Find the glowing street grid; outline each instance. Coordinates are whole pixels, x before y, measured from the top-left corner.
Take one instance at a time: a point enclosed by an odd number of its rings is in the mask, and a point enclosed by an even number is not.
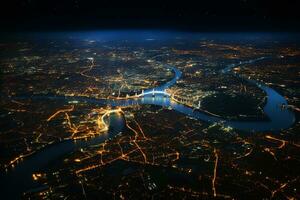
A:
[[[1,116],[0,142],[1,192],[7,198],[70,199],[184,199],[214,198],[225,199],[299,199],[299,151],[299,72],[300,56],[299,41],[290,35],[283,36],[272,33],[190,33],[147,31],[97,32],[35,33],[0,44],[6,50],[1,56]]]

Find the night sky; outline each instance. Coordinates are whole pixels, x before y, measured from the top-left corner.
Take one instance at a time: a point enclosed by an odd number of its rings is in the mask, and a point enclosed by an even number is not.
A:
[[[265,31],[269,30],[282,31],[299,31],[300,5],[299,1],[283,0],[279,1],[269,0],[219,0],[191,1],[187,0],[175,1],[153,1],[147,0],[133,1],[99,0],[97,1],[89,0],[11,0],[1,2],[1,30],[58,30],[71,29],[75,30],[88,29],[123,28],[170,28],[187,29],[205,31],[218,31],[222,30],[227,31],[236,30],[240,31],[247,30],[258,30]]]

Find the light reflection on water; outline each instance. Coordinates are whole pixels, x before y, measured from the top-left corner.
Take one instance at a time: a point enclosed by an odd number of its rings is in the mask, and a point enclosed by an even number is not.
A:
[[[174,110],[196,119],[206,121],[211,123],[215,122],[246,131],[278,131],[289,127],[294,123],[295,119],[294,113],[287,109],[281,109],[280,105],[287,105],[286,100],[274,90],[265,85],[252,80],[247,80],[259,87],[267,94],[268,98],[264,110],[269,119],[268,121],[231,121],[196,111],[191,108],[170,100],[170,98],[163,95],[157,95],[153,97],[149,95],[142,98],[116,101],[108,100],[99,100],[90,98],[76,97],[42,96],[35,96],[29,98],[38,98],[61,99],[70,100],[70,99],[103,105],[120,106],[125,106],[139,104],[148,104],[169,107]],[[235,34],[229,33],[205,33],[201,34],[177,32],[159,31],[117,31],[83,32],[57,33],[39,33],[26,35],[32,40],[59,39],[63,40],[67,38],[74,41],[83,40],[87,42],[93,42],[92,39],[101,42],[126,40],[147,45],[161,45],[161,42],[172,40],[205,40],[210,39],[230,41],[239,41],[246,42],[250,40],[258,43],[262,43],[276,39],[285,38],[292,38],[294,40],[299,37],[290,37],[290,35],[267,33],[251,33],[250,35],[246,33],[239,33]],[[68,140],[53,144],[48,146],[37,153],[27,158],[6,174],[0,175],[0,187],[5,192],[4,196],[17,197],[23,192],[38,185],[32,181],[32,173],[42,169],[53,160],[57,160],[69,153],[88,146],[98,144],[102,142],[106,139],[111,138],[118,134],[124,128],[124,121],[123,116],[110,115],[110,129],[108,133],[93,138],[85,141],[81,140],[77,141]],[[172,80],[161,86],[154,89],[156,90],[163,90],[175,84],[177,79],[181,77],[181,72],[172,66],[168,66],[175,72],[175,76]],[[27,36],[21,33],[22,38]]]

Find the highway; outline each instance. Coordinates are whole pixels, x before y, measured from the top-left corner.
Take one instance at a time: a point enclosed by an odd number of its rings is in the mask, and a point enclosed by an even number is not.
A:
[[[252,84],[254,84],[265,92],[267,96],[267,101],[263,110],[269,120],[265,121],[234,121],[228,120],[196,110],[192,108],[174,101],[171,99],[171,95],[165,90],[175,84],[182,74],[178,69],[169,65],[166,65],[167,68],[172,70],[175,75],[172,80],[158,87],[146,90],[141,94],[125,99],[99,99],[84,97],[76,97],[40,95],[15,97],[17,99],[31,98],[36,99],[43,98],[54,99],[61,99],[67,101],[65,102],[74,100],[104,106],[108,105],[114,108],[125,107],[131,105],[140,105],[144,104],[157,105],[171,108],[175,111],[179,112],[196,119],[210,123],[217,123],[248,132],[264,132],[268,131],[277,132],[283,129],[289,128],[295,121],[295,115],[290,109],[282,109],[281,105],[287,105],[286,99],[274,90],[263,83],[234,74],[236,76],[247,81]],[[32,180],[32,173],[44,169],[50,162],[58,159],[69,153],[90,145],[100,143],[107,139],[115,137],[124,128],[124,118],[121,116],[110,115],[111,124],[106,126],[113,127],[113,130],[108,130],[108,134],[98,136],[94,138],[86,140],[80,140],[75,143],[72,139],[62,141],[48,146],[28,157],[18,164],[12,170],[0,175],[0,186],[4,192],[3,196],[8,196],[12,199],[19,199],[22,193],[39,185]],[[230,65],[223,69],[220,73],[234,73],[230,70],[237,66],[241,67],[242,65],[252,63],[264,59],[264,57],[252,60]]]

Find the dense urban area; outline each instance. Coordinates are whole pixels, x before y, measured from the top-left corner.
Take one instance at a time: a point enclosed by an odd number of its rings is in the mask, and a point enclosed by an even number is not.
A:
[[[249,38],[234,34],[192,37],[181,35],[123,39],[88,39],[84,37],[20,38],[0,43],[1,82],[0,115],[0,191],[8,197],[20,197],[28,199],[206,199],[214,197],[218,199],[300,199],[300,128],[299,119],[300,103],[299,78],[300,52],[299,43],[284,37],[270,37],[250,34]],[[270,88],[288,102],[276,105],[277,111],[264,109],[273,97],[262,88]],[[286,114],[280,125],[275,115],[282,112]],[[248,121],[264,125],[248,128]]]

